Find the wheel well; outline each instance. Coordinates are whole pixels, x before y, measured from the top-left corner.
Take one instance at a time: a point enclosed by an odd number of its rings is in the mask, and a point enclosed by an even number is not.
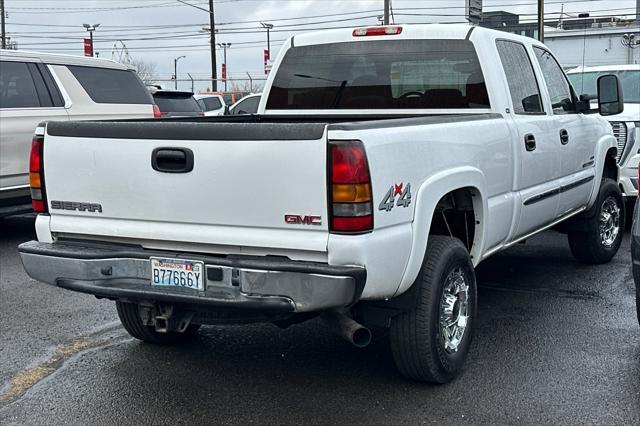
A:
[[[618,180],[618,168],[616,156],[616,152],[617,152],[615,148],[611,148],[607,153],[605,159],[603,174],[603,178],[609,178],[617,182]]]
[[[461,240],[471,253],[475,239],[476,233],[476,227],[479,223],[476,217],[476,212],[474,206],[474,197],[478,197],[479,193],[475,188],[469,187],[454,190],[443,196],[436,206],[432,219],[429,235],[442,235],[455,237]]]

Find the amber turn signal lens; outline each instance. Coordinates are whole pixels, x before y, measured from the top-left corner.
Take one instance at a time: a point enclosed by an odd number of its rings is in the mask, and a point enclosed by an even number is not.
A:
[[[41,188],[41,184],[40,175],[38,172],[31,172],[29,173],[29,177],[30,187],[33,188]]]
[[[370,184],[367,183],[363,184],[333,184],[332,199],[335,203],[363,202],[372,200]]]

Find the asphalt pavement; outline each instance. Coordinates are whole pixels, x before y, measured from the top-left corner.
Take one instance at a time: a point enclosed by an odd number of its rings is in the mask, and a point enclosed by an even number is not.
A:
[[[442,424],[640,424],[640,329],[635,314],[635,291],[631,274],[628,235],[613,262],[600,266],[582,265],[573,260],[564,236],[550,231],[488,259],[479,269],[479,315],[469,359],[462,375],[449,385],[435,386],[406,381],[396,371],[383,334],[365,350],[352,347],[315,320],[282,330],[270,324],[226,327],[205,327],[194,341],[176,348],[143,344],[129,337],[118,323],[114,303],[36,283],[24,273],[15,246],[33,238],[33,218],[26,216],[0,220],[0,424],[183,424],[206,423],[262,424],[314,423],[401,424],[433,423]]]

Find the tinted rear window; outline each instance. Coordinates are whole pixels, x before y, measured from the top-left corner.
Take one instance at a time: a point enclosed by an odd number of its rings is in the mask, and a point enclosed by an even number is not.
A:
[[[267,104],[267,109],[381,109],[405,108],[409,109],[464,108],[489,108],[489,102],[484,79],[473,44],[466,40],[390,40],[386,41],[365,41],[294,47],[288,51],[276,75]]]
[[[202,110],[200,106],[192,96],[168,93],[157,93],[153,95],[154,101],[161,111],[166,113],[173,112],[201,112]]]
[[[220,109],[222,106],[220,99],[216,97],[206,97],[198,100],[198,103],[203,107],[201,108],[205,111],[210,111]]]
[[[132,104],[152,104],[153,102],[149,93],[145,86],[134,71],[80,66],[67,66],[94,102],[99,103]]]

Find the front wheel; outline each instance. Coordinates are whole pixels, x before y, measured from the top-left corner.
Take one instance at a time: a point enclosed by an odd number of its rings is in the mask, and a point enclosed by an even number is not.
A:
[[[424,262],[415,284],[421,286],[416,307],[393,318],[390,331],[390,343],[394,360],[401,374],[410,379],[434,383],[446,383],[453,379],[461,370],[467,355],[472,338],[472,327],[476,312],[476,282],[475,275],[468,251],[462,242],[455,238],[440,236],[430,236]]]
[[[585,225],[581,231],[568,233],[568,239],[572,253],[576,259],[584,263],[597,264],[609,262],[616,254],[621,244],[623,235],[625,211],[624,202],[619,186],[611,179],[604,178],[602,181],[597,200],[594,205],[585,215]]]

